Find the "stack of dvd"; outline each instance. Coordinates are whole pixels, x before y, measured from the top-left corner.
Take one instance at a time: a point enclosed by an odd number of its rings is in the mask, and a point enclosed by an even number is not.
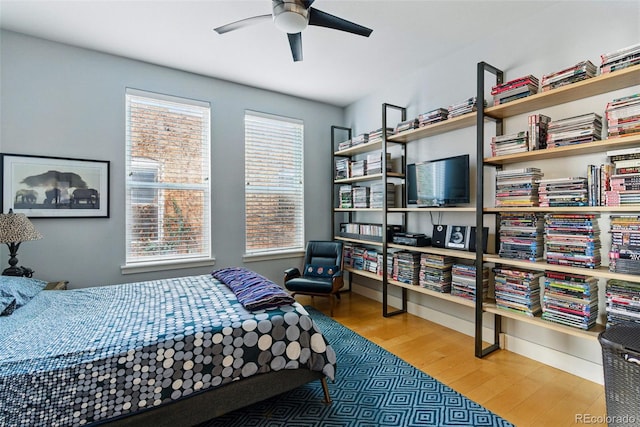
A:
[[[367,154],[365,170],[366,175],[378,174],[382,173],[382,155],[381,151],[378,151],[374,153]],[[392,168],[391,157],[391,153],[386,153],[386,168],[389,172]]]
[[[602,74],[611,72],[631,66],[640,64],[640,43],[612,52],[603,54],[601,56],[602,62],[600,68]]]
[[[436,292],[445,293],[450,293],[451,291],[453,258],[445,255],[429,254],[426,253],[421,255],[420,262],[419,285]]]
[[[416,252],[404,251],[399,251],[394,254],[393,261],[393,279],[403,283],[414,285],[419,285],[420,258],[420,254]]]
[[[476,97],[471,97],[459,103],[449,106],[447,118],[451,119],[471,112],[477,111],[477,106]],[[486,99],[483,104],[486,106]]]
[[[551,121],[548,127],[547,142],[547,148],[553,148],[595,141],[601,139],[602,127],[602,117],[594,112],[554,121]]]
[[[370,208],[383,208],[384,192],[384,184],[381,182],[376,182],[370,184]],[[387,207],[395,207],[395,184],[391,183],[386,183],[386,189]]]
[[[588,206],[589,202],[588,197],[588,179],[585,177],[564,177],[566,178],[544,179],[538,180],[538,186],[539,206],[544,207]]]
[[[530,167],[526,168],[497,171],[496,178],[496,207],[529,207],[538,205],[538,181],[543,175],[539,168]]]
[[[547,263],[552,264],[586,268],[598,268],[601,262],[600,247],[600,237],[597,214],[545,214],[545,256]]]
[[[607,327],[623,323],[630,323],[640,325],[640,283],[636,283],[617,279],[609,279],[606,285],[606,300],[607,322]]]
[[[543,76],[541,82],[541,88],[543,92],[559,87],[570,84],[593,77],[597,75],[597,68],[590,60],[585,60],[571,67],[555,72]]]
[[[534,213],[515,213],[502,213],[500,217],[500,229],[499,233],[500,245],[498,254],[502,258],[516,259],[530,261],[537,261],[543,259],[544,239],[544,223],[540,214]]]
[[[343,266],[349,268],[353,268],[354,264],[353,256],[356,244],[355,246],[354,244],[347,242],[343,242],[343,249],[342,254],[343,262]]]
[[[598,290],[596,278],[581,275],[556,272],[545,272],[542,312],[542,319],[585,330],[592,328],[596,322],[598,314]]]
[[[611,241],[612,245],[609,254],[609,270],[613,272],[640,275],[640,215],[612,215],[610,218]]]
[[[475,265],[457,264],[452,265],[452,282],[451,295],[456,296],[475,301],[476,299],[476,269]],[[483,278],[482,301],[486,298],[488,291],[488,285],[489,269],[485,267],[482,271]]]
[[[533,317],[541,311],[539,278],[543,276],[542,272],[536,272],[525,270],[498,268],[494,268],[495,286],[495,296],[497,309],[498,308]]]
[[[370,208],[370,188],[366,186],[353,186],[352,191],[353,197],[352,195],[353,207],[356,208]]]
[[[351,177],[361,177],[365,175],[366,169],[366,160],[362,159],[364,160],[355,160],[351,162]]]
[[[419,127],[424,127],[447,119],[449,113],[448,109],[444,108],[439,108],[428,112],[423,113],[418,116]]]
[[[342,159],[337,159],[335,163],[335,180],[346,179],[351,176],[351,160],[347,158]]]
[[[534,75],[528,75],[523,77],[506,82],[492,87],[491,93],[494,98],[494,105],[502,104],[538,93],[539,81]]]
[[[387,277],[392,280],[393,278],[394,259],[396,255],[400,250],[398,249],[391,249],[391,248],[387,250],[387,261],[386,265],[387,271]],[[382,277],[382,267],[383,269],[382,263],[383,255],[381,252],[378,256],[378,270],[377,274]]]
[[[366,249],[363,254],[363,270],[372,273],[378,273],[378,251],[373,249]]]
[[[352,138],[351,142],[351,146],[355,146],[366,143],[369,141],[369,135],[365,133],[364,133]]]
[[[512,134],[496,136],[492,137],[491,144],[492,156],[498,156],[511,154],[529,151],[529,136],[527,131],[520,131],[520,132]]]
[[[352,185],[341,185],[339,188],[339,199],[340,201],[339,208],[353,208],[353,202]]]
[[[350,148],[352,144],[352,140],[350,139],[347,140],[342,142],[341,141],[338,145],[338,151],[346,150],[346,149]]]
[[[605,116],[608,127],[608,138],[614,138],[632,135],[640,133],[640,93],[614,99],[606,105]]]
[[[398,123],[395,129],[394,128],[394,133],[399,133],[408,130],[414,129],[418,127],[419,126],[419,122],[417,118],[413,118],[415,119],[408,120]]]
[[[383,132],[383,128],[380,128],[376,130],[369,133],[369,138],[368,142],[373,144],[382,141]],[[386,128],[386,135],[387,137],[392,135],[394,130],[391,128]]]
[[[548,131],[548,126],[551,121],[550,117],[543,114],[533,114],[528,117],[528,121],[529,151],[537,150],[546,148],[547,135]]]

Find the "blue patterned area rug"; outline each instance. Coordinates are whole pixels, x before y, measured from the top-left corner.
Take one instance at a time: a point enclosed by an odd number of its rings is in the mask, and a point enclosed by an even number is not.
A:
[[[329,405],[324,404],[321,382],[315,381],[292,391],[223,416],[204,424],[208,427],[287,426],[311,427],[428,426],[512,426],[512,424],[417,369],[375,344],[307,305],[308,310],[337,353],[337,368],[336,381],[328,384],[333,403]]]

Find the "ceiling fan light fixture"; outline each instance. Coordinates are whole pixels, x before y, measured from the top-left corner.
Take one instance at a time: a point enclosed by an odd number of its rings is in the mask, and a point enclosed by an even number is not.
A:
[[[274,2],[273,13],[274,25],[280,30],[286,33],[291,34],[299,33],[307,27],[309,20],[309,14],[307,9],[296,3],[286,2],[278,3]]]

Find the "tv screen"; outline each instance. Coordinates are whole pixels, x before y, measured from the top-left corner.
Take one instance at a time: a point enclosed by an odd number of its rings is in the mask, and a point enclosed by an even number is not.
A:
[[[469,154],[463,155],[416,163],[407,165],[406,181],[407,185],[407,203],[425,207],[432,206],[447,206],[470,203],[469,164]]]

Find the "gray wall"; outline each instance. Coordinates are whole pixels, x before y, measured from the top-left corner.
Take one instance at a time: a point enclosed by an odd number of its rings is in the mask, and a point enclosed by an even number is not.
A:
[[[46,280],[69,280],[72,288],[204,273],[213,269],[208,267],[123,275],[119,270],[125,259],[124,159],[125,155],[125,87],[208,101],[212,107],[212,220],[213,252],[217,267],[245,265],[281,284],[283,269],[301,264],[301,258],[271,260],[243,264],[244,240],[244,110],[248,109],[302,119],[305,126],[305,207],[306,239],[330,238],[330,194],[327,183],[331,180],[330,151],[330,126],[342,123],[344,109],[332,106],[123,58],[38,39],[2,30],[0,44],[1,57],[0,152],[9,153],[106,160],[111,161],[110,219],[69,218],[61,219],[34,218],[33,222],[45,237],[41,241],[23,243],[18,254],[19,264],[34,268],[36,277]],[[6,265],[8,253],[6,245],[2,245],[0,261]]]
[[[512,23],[496,20],[499,24],[488,22],[480,23],[478,37],[461,50],[452,52],[411,76],[390,76],[385,87],[347,107],[345,123],[357,134],[381,127],[380,106],[384,102],[407,107],[407,119],[439,107],[446,107],[476,94],[476,64],[482,60],[504,71],[506,81],[530,74],[537,76],[566,68],[587,59],[600,66],[600,55],[640,42],[640,1],[558,1],[552,2],[538,2],[536,9],[523,10],[522,19]],[[601,371],[592,367],[601,363],[600,347],[597,342],[558,333],[508,320],[503,323],[507,346],[513,350],[595,381],[602,381]],[[475,126],[411,143],[406,150],[409,162],[469,153],[472,161],[472,177],[476,177]],[[473,334],[473,311],[465,307],[409,292],[414,312],[467,333]],[[592,112],[603,114],[607,102],[616,97],[640,91],[638,86],[541,111],[556,119]],[[584,175],[588,163],[599,164],[607,160],[603,154],[557,159],[530,165],[540,167],[548,178]],[[431,234],[432,225],[428,214],[412,214],[409,223],[410,231]],[[447,213],[443,217],[443,224],[475,225],[475,215]],[[526,129],[528,113],[505,121],[505,134]],[[373,295],[381,289],[379,283],[368,281],[354,275],[354,281],[365,288],[364,292]],[[606,263],[609,244],[608,225],[605,217],[601,222],[603,245],[603,262]],[[489,177],[485,182],[485,206],[493,206],[493,180]],[[605,311],[604,280],[600,280],[600,322],[604,321]],[[399,289],[392,288],[392,295],[399,296]],[[472,183],[472,201],[474,197],[475,178]],[[493,76],[487,73],[485,77],[490,83]],[[491,102],[491,96],[487,90],[486,97]],[[486,221],[493,222],[493,218],[484,217]]]

